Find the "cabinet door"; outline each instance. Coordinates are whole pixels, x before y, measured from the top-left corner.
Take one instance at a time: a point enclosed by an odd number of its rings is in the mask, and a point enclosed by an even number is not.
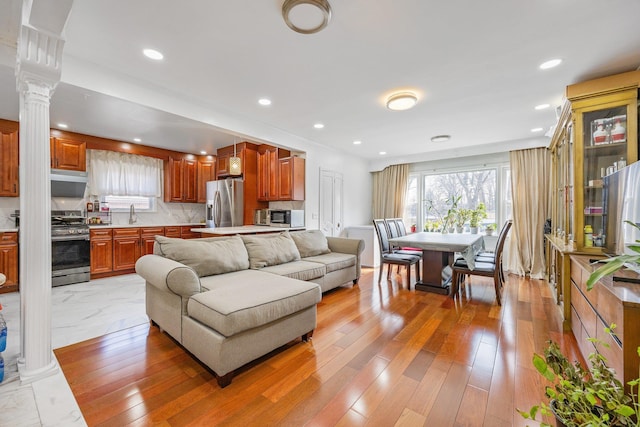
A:
[[[182,160],[169,157],[168,161],[167,170],[165,174],[165,184],[166,188],[165,195],[166,193],[165,201],[174,202],[182,202],[183,175]]]
[[[184,202],[193,203],[197,202],[197,160],[184,159],[182,163],[183,163],[183,179],[184,185],[182,191],[182,201]]]
[[[113,271],[128,270],[133,270],[135,266],[135,263],[140,256],[141,251],[140,228],[127,228],[123,229],[113,229]]]
[[[224,155],[218,155],[216,163],[217,167],[217,176],[220,177],[228,176],[229,174],[229,160],[230,156],[226,154]]]
[[[181,229],[181,238],[185,239],[189,239],[198,238],[202,237],[201,233],[196,232],[192,232],[191,229],[196,228],[201,228],[204,226],[199,225],[196,225],[192,226],[182,226]]]
[[[166,237],[179,238],[181,237],[181,227],[179,226],[166,226],[165,229],[164,234]]]
[[[19,196],[19,188],[18,184],[19,170],[19,159],[18,130],[8,133],[0,132],[0,196],[5,197],[15,197]]]
[[[155,236],[159,235],[163,236],[165,231],[164,232],[164,227],[149,227],[147,228],[141,228],[141,242],[142,240],[141,256],[149,254],[153,254],[153,249],[155,241]]]
[[[268,200],[279,200],[279,169],[278,148],[271,150],[267,151],[268,161],[268,183],[267,194]]]
[[[198,163],[198,175],[197,180],[198,196],[197,203],[206,203],[206,182],[216,180],[216,175],[215,168],[216,162],[214,158],[210,160],[200,160]]]
[[[59,169],[79,171],[86,171],[86,142],[54,138],[54,168]]]
[[[258,201],[269,201],[269,160],[268,151],[263,153],[258,153],[257,165],[258,183]]]
[[[18,252],[17,233],[11,232],[0,233],[0,271],[6,276],[6,280],[3,286],[5,288],[19,284],[18,283]]]
[[[305,165],[304,159],[297,157],[288,157],[279,160],[279,200],[304,200],[305,171],[304,169]]]
[[[107,273],[113,271],[113,246],[111,238],[107,239],[91,240],[90,269],[91,274],[100,273]]]

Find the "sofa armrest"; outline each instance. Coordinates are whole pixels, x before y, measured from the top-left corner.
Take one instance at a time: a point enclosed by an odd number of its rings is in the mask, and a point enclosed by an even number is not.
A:
[[[195,271],[191,268],[181,263],[158,255],[145,255],[138,259],[135,265],[135,269],[137,274],[144,278],[146,282],[166,292],[171,292],[186,298],[201,292],[201,286],[199,278]]]
[[[363,239],[359,239],[338,237],[329,237],[327,239],[329,249],[333,252],[357,255],[356,256],[357,260],[356,267],[356,278],[359,278],[361,273],[361,253],[364,251],[365,243]]]

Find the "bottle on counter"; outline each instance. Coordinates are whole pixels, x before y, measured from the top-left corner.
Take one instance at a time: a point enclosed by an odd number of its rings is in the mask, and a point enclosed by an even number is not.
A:
[[[94,200],[93,205],[93,211],[95,212],[99,212],[100,210],[100,203],[98,198],[97,196]]]
[[[7,326],[5,321],[2,315],[0,313],[0,352],[2,352],[6,350],[7,330]]]
[[[585,247],[593,247],[593,230],[591,225],[586,225],[584,229],[584,243]]]

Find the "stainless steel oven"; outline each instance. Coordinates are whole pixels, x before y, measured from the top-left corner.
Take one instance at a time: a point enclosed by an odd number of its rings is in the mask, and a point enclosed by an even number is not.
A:
[[[90,280],[90,243],[89,228],[86,223],[86,219],[80,216],[80,212],[72,211],[53,211],[52,216],[51,247],[52,269],[52,286],[57,286],[75,283],[86,282]]]

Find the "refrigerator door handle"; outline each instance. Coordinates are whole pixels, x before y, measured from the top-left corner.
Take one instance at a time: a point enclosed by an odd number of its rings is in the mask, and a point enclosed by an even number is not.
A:
[[[213,218],[215,226],[215,227],[219,227],[221,222],[221,214],[222,216],[221,207],[221,203],[220,192],[216,190],[214,201],[214,207]]]

